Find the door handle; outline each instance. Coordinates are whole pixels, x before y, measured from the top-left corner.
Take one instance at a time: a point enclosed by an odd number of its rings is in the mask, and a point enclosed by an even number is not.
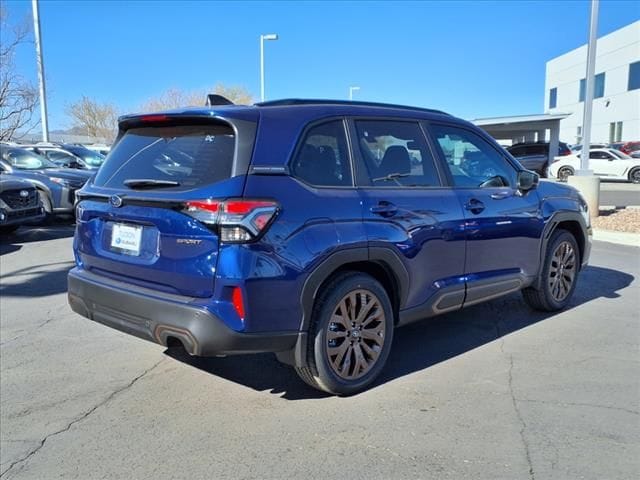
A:
[[[370,211],[375,214],[385,217],[389,217],[394,215],[398,211],[398,207],[392,203],[385,201],[381,201],[378,205],[370,208]]]
[[[507,198],[512,196],[512,192],[508,191],[504,191],[502,192],[492,193],[491,196],[491,198],[495,200],[499,200]]]
[[[482,212],[485,208],[485,206],[483,202],[474,198],[470,198],[464,206],[466,210],[467,210],[474,214],[478,214]]]

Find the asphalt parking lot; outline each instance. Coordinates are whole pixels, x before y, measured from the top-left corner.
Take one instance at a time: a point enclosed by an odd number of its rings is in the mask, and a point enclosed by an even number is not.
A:
[[[191,359],[169,354],[165,349],[85,320],[69,310],[66,301],[66,273],[72,265],[72,226],[63,224],[51,227],[25,229],[1,242],[0,391],[0,470],[2,479],[96,478],[113,479],[171,478],[212,479],[235,478],[445,479],[632,479],[640,472],[640,287],[640,248],[595,242],[590,266],[583,272],[570,310],[552,316],[530,311],[517,294],[398,330],[388,367],[375,388],[351,398],[331,398],[307,387],[287,368],[268,355],[204,359]]]

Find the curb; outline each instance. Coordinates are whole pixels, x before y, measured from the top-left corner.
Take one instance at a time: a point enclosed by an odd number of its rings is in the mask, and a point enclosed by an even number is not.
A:
[[[593,229],[593,240],[597,241],[601,241],[629,246],[640,247],[640,233],[619,232],[597,229]]]

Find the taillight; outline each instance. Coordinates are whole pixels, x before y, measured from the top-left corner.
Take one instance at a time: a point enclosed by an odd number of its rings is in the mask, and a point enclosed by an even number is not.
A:
[[[184,212],[209,226],[217,226],[221,241],[231,243],[240,243],[252,241],[260,235],[268,226],[278,211],[278,204],[272,201],[256,200],[231,199],[226,201],[206,200],[188,201],[185,205]]]

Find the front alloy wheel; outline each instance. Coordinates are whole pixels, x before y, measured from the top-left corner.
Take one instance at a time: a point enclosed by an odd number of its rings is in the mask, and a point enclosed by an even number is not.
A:
[[[549,284],[550,293],[557,302],[563,302],[572,290],[576,272],[576,254],[573,245],[568,241],[564,241],[557,246],[552,256],[547,280]]]
[[[526,288],[521,291],[525,300],[533,309],[551,312],[560,310],[568,305],[575,290],[580,267],[580,254],[577,242],[572,233],[558,228],[552,235],[548,242],[538,283]]]
[[[558,171],[558,179],[561,181],[567,181],[568,177],[574,174],[573,170],[569,167],[561,167]]]

